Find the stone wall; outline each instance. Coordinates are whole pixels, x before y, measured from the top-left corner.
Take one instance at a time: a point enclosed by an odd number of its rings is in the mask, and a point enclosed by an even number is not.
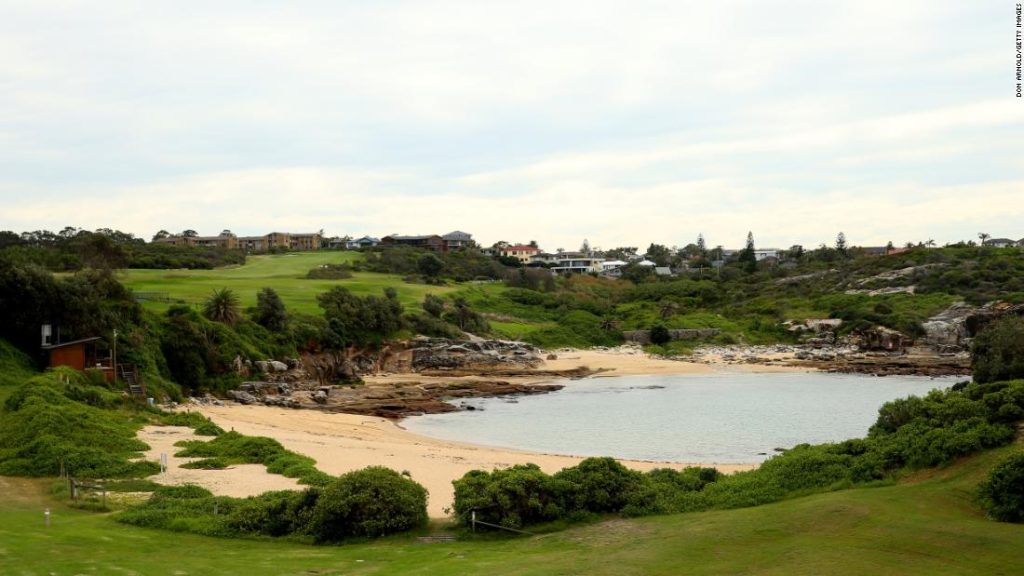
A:
[[[689,340],[716,336],[720,333],[720,329],[671,329],[669,332],[672,340]],[[635,331],[624,331],[623,335],[626,341],[642,344],[650,344],[650,330],[637,330]]]

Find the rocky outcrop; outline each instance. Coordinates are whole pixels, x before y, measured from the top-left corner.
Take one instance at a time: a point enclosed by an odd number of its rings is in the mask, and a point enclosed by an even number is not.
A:
[[[956,352],[968,349],[973,338],[990,323],[1000,317],[1009,315],[1024,316],[1024,305],[1014,305],[1004,302],[992,302],[982,306],[974,306],[961,302],[953,305],[922,323],[926,335],[924,339],[925,343],[942,352]]]
[[[491,340],[460,342],[443,339],[429,338],[418,338],[408,342],[408,347],[411,352],[411,368],[415,373],[427,370],[464,370],[479,369],[489,372],[496,368],[516,369],[533,368],[541,364],[542,360],[539,349],[529,344],[515,341]]]
[[[671,340],[689,340],[712,337],[720,334],[720,329],[668,329]],[[651,332],[650,330],[623,331],[623,336],[626,341],[642,344],[649,344]]]

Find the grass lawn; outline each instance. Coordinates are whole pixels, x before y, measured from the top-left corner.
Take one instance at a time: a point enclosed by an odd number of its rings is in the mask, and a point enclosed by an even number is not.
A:
[[[445,294],[456,288],[404,283],[397,275],[362,272],[354,273],[353,278],[341,280],[309,280],[304,277],[310,270],[324,264],[337,264],[354,261],[360,255],[355,252],[322,251],[273,255],[250,256],[245,265],[206,270],[166,270],[130,269],[119,272],[119,280],[132,290],[138,292],[163,293],[172,300],[195,304],[202,303],[215,289],[230,288],[239,296],[243,307],[255,305],[257,292],[264,287],[271,287],[279,293],[289,311],[316,314],[321,312],[316,302],[316,296],[337,285],[344,286],[357,295],[380,295],[385,287],[391,286],[397,290],[401,301],[407,306],[419,305],[426,293]],[[172,303],[143,300],[145,307],[158,312],[166,310]]]
[[[332,547],[317,547],[278,541],[216,539],[119,525],[106,515],[71,510],[49,499],[46,481],[0,477],[0,573],[30,575],[95,573],[100,574],[402,574],[598,574],[633,575],[664,574],[1024,574],[1024,526],[988,521],[972,501],[972,490],[1000,455],[1023,448],[1019,444],[966,459],[945,469],[925,471],[896,485],[821,494],[754,508],[636,519],[615,519],[542,536],[465,541],[447,544],[419,544],[410,536]],[[52,526],[43,527],[43,508],[53,508]]]

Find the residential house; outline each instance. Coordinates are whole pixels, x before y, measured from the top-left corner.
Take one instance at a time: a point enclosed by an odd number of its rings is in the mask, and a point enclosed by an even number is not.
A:
[[[1017,246],[1018,242],[1011,239],[1005,238],[998,238],[994,239],[989,239],[984,242],[985,246],[999,248],[1012,247]]]
[[[461,231],[454,231],[442,236],[442,238],[445,242],[448,250],[458,250],[468,248],[475,246],[475,243],[472,239],[472,235]]]
[[[348,240],[345,244],[345,248],[352,250],[357,250],[374,247],[380,244],[380,239],[368,236],[365,236],[360,238]]]
[[[620,260],[612,260],[601,262],[601,275],[612,278],[620,278],[621,276],[623,267],[628,266],[627,262]]]
[[[560,256],[559,254],[548,253],[542,252],[538,252],[532,256],[528,265],[531,266],[536,266],[553,265],[557,263]]]
[[[322,235],[318,232],[310,233],[284,233],[288,238],[288,246],[290,250],[297,251],[307,251],[320,250],[323,244]]]
[[[225,230],[217,236],[194,236],[172,235],[153,241],[161,244],[224,248],[229,250],[240,249],[247,252],[254,253],[268,252],[273,249],[285,249],[301,251],[319,250],[322,246],[322,238],[320,233],[297,233],[275,232],[262,236],[252,236],[238,237],[229,230]]]
[[[386,247],[398,246],[400,245],[426,249],[438,252],[447,252],[447,244],[441,236],[437,235],[404,236],[400,235],[390,235],[381,238],[380,245]]]
[[[539,247],[531,245],[518,244],[514,245],[508,245],[501,249],[499,255],[503,257],[517,258],[522,264],[528,264],[534,256],[540,253]]]
[[[601,265],[604,260],[603,258],[590,256],[579,253],[562,252],[551,269],[552,273],[563,274],[592,273],[600,273],[602,269]]]

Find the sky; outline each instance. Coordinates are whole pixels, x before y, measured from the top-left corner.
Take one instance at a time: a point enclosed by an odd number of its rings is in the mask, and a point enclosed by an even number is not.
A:
[[[851,245],[971,240],[981,231],[996,237],[1024,238],[1024,100],[1015,96],[1014,3],[1000,0],[893,0],[457,1],[81,1],[0,0],[0,230],[117,228],[147,239],[159,230],[248,235],[322,230],[329,235],[441,234],[462,229],[484,244],[537,240],[544,249],[623,246],[686,245],[703,233],[709,246],[741,247],[751,230],[759,247],[831,244],[842,230]]]

